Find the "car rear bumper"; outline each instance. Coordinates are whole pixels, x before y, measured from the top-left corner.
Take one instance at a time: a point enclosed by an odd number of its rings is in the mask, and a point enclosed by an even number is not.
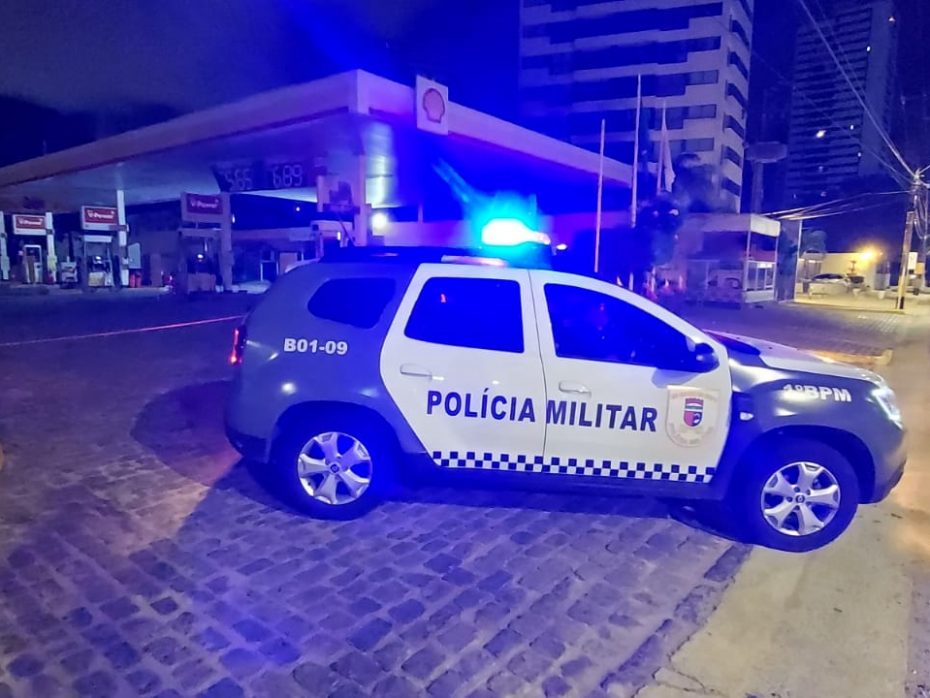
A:
[[[268,457],[268,450],[266,441],[261,438],[245,434],[233,428],[227,423],[225,429],[227,438],[231,444],[245,459],[258,462],[265,462]]]

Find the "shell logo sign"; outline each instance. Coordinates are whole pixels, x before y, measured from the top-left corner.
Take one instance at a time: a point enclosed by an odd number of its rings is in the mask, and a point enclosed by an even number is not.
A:
[[[422,102],[422,107],[425,115],[428,120],[434,123],[441,123],[444,116],[446,107],[444,99],[438,90],[434,88],[428,88],[424,94]]]
[[[448,87],[420,76],[416,80],[416,107],[417,127],[422,130],[443,135],[448,134]]]

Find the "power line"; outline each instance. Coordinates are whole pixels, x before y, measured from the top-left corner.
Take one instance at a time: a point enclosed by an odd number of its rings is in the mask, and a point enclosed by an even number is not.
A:
[[[844,67],[839,60],[829,41],[814,16],[805,0],[797,0],[806,14],[847,84],[882,139],[905,170],[913,177],[915,173],[910,167],[884,129],[863,97],[856,88]]]
[[[909,190],[896,190],[898,191],[876,192],[867,192],[851,196],[811,205],[787,209],[766,213],[765,215],[776,217],[792,215],[798,213],[810,212],[819,210],[842,204],[855,202],[863,198],[876,196],[896,196],[909,193]]]
[[[815,218],[826,218],[832,216],[837,216],[889,206],[889,202],[882,201],[872,204],[858,206],[852,205],[863,199],[881,196],[899,196],[910,193],[903,189],[902,191],[892,191],[868,193],[835,200],[809,206],[772,212],[764,215],[787,220],[807,220]]]
[[[801,213],[793,215],[780,217],[781,220],[811,220],[845,215],[883,208],[889,206],[890,202],[878,202],[876,203],[857,207],[833,210],[827,210],[808,213]]]

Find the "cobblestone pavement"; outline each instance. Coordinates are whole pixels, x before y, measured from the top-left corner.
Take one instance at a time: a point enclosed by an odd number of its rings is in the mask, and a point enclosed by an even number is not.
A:
[[[231,323],[155,332],[0,348],[0,438],[8,457],[0,476],[0,696],[292,696],[359,696],[630,695],[704,621],[746,553],[746,549],[673,520],[664,504],[650,500],[425,488],[404,492],[359,521],[317,522],[283,508],[263,490],[222,438],[221,415]],[[79,330],[206,316],[201,306],[136,305],[129,309],[118,303],[68,305],[30,326],[32,315],[0,311],[0,341],[51,333],[58,337]]]
[[[858,355],[878,355],[897,344],[913,322],[913,317],[889,313],[842,311],[797,304],[784,304],[759,307],[747,307],[741,310],[708,306],[687,306],[681,314],[684,318],[703,329],[742,334],[807,349]]]

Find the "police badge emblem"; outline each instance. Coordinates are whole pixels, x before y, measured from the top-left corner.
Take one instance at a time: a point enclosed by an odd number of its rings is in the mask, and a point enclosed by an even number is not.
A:
[[[718,398],[716,392],[684,387],[669,387],[668,409],[666,416],[666,431],[670,439],[678,445],[686,447],[697,446],[717,428]]]

